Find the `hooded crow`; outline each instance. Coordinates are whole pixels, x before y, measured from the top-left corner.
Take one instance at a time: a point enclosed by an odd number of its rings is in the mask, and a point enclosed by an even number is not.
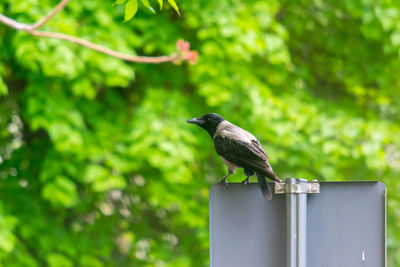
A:
[[[238,168],[243,168],[246,178],[242,183],[246,186],[249,181],[250,176],[256,174],[259,186],[260,186],[264,198],[269,200],[273,197],[265,178],[265,176],[277,182],[281,182],[281,181],[272,169],[268,161],[269,159],[266,153],[257,139],[250,133],[227,121],[219,115],[214,113],[209,113],[200,117],[191,119],[186,122],[195,124],[203,128],[209,133],[213,140],[214,146],[217,153],[228,168],[228,174],[222,178],[221,183],[224,183],[228,189],[228,182],[225,180]]]

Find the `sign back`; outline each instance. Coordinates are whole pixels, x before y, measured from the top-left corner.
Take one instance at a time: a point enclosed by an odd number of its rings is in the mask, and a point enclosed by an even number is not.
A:
[[[321,182],[320,194],[308,195],[307,206],[307,267],[386,267],[386,195],[385,186],[379,182],[362,182]],[[275,195],[271,201],[264,200],[256,184],[249,184],[246,188],[239,184],[229,184],[229,191],[223,185],[217,184],[210,189],[210,266],[215,267],[286,267],[286,195]]]

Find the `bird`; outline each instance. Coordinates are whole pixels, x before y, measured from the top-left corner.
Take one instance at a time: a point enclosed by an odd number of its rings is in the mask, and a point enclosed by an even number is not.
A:
[[[187,123],[195,124],[207,131],[212,138],[215,150],[228,169],[228,174],[221,179],[220,183],[223,183],[228,188],[227,178],[239,168],[243,168],[246,178],[241,182],[245,187],[249,182],[250,176],[256,175],[263,197],[268,200],[272,200],[272,194],[269,188],[265,176],[277,183],[283,182],[274,171],[269,163],[269,158],[257,138],[247,131],[231,123],[216,113],[207,113],[200,117],[197,117],[187,120]]]

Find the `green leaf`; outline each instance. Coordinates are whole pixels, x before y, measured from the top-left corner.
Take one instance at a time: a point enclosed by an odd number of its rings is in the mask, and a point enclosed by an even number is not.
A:
[[[125,0],[117,0],[112,4],[114,5],[119,4],[117,5],[123,4],[127,1]]]
[[[145,7],[150,8],[151,6],[149,0],[141,0],[141,1]]]
[[[176,0],[168,0],[169,4],[174,8],[176,12],[180,15],[179,7],[177,5],[175,1]]]
[[[0,96],[2,95],[6,95],[8,94],[8,90],[6,85],[1,77],[0,78]]]
[[[87,267],[101,267],[105,265],[99,260],[94,257],[93,257],[89,255],[83,255],[80,260],[80,265],[78,266]]]
[[[73,264],[67,257],[62,254],[56,253],[52,253],[54,254],[50,254],[47,256],[47,260],[50,267],[68,267],[73,266]]]
[[[96,90],[92,84],[91,83],[89,79],[85,78],[86,79],[81,79],[79,80],[71,86],[72,91],[74,95],[79,96],[83,96],[89,99],[94,99],[94,98],[96,95]]]
[[[129,0],[126,5],[125,8],[125,22],[128,21],[133,18],[135,14],[136,14],[138,9],[138,5],[137,0]]]
[[[160,8],[161,11],[163,7],[163,0],[157,0]]]
[[[83,178],[83,182],[93,184],[93,189],[98,192],[104,192],[116,188],[124,188],[126,185],[124,178],[120,176],[111,175],[108,169],[102,166],[93,164],[88,166],[86,170]]]
[[[83,182],[88,183],[93,183],[97,181],[98,180],[106,179],[106,178],[109,174],[108,170],[102,166],[93,164],[87,167],[83,178]]]
[[[59,176],[53,181],[45,185],[42,193],[43,197],[56,206],[72,207],[76,205],[78,201],[78,197],[77,190],[75,183],[66,177],[64,176]]]
[[[152,13],[156,13],[154,9],[151,5],[149,1],[150,0],[141,0],[141,1],[145,7],[147,7]]]
[[[9,216],[5,216],[0,209],[0,256],[2,252],[10,252],[14,249],[16,240],[16,238],[13,233],[13,229],[14,229],[17,223],[17,219],[13,217]],[[1,210],[1,205],[0,208]]]
[[[122,176],[108,176],[110,177],[105,177],[102,179],[98,179],[93,185],[93,190],[97,191],[98,192],[104,192],[108,191],[112,189],[124,189],[126,186],[126,182]]]

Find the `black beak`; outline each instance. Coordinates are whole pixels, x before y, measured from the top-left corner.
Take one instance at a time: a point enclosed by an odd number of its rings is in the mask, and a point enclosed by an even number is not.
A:
[[[186,122],[189,123],[200,125],[205,123],[205,120],[201,118],[193,118],[191,119],[190,119]]]

